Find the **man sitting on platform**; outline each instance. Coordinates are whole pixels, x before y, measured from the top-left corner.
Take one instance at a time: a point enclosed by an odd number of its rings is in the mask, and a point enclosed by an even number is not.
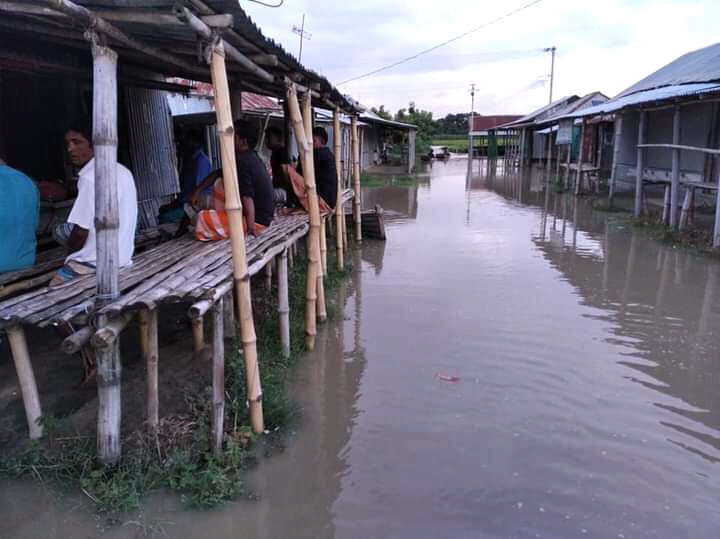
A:
[[[320,126],[313,128],[313,149],[315,180],[317,192],[318,196],[324,200],[330,208],[335,208],[337,192],[337,181],[338,181],[334,155],[331,150],[327,147],[328,135],[327,130]],[[302,176],[302,165],[298,166],[298,173]]]
[[[270,225],[274,215],[274,193],[271,179],[263,162],[253,149],[257,142],[257,133],[249,123],[238,120],[235,124],[235,146],[238,181],[244,220],[244,231],[249,235],[256,236]],[[195,227],[195,236],[198,240],[205,241],[224,239],[229,237],[229,227],[225,204],[225,196],[221,169],[206,178],[201,184],[197,186],[191,197],[193,206],[200,207],[200,192],[214,184],[213,201],[214,209],[202,209],[197,215]]]
[[[52,279],[50,286],[54,286],[68,281],[78,276],[95,272],[96,258],[95,203],[95,161],[91,135],[89,129],[78,127],[66,131],[65,140],[69,159],[78,174],[78,194],[70,213],[67,222],[57,226],[53,232],[53,238],[61,244],[68,247],[69,254],[64,264]],[[119,226],[118,234],[119,256],[118,262],[120,267],[129,265],[134,251],[134,242],[138,211],[136,188],[132,174],[127,168],[118,163],[116,168]]]
[[[0,187],[4,195],[0,198],[0,264],[0,273],[19,270],[33,265],[35,260],[36,244],[36,233],[39,217],[39,194],[37,188],[31,179],[21,172],[6,165],[4,153],[0,147]]]

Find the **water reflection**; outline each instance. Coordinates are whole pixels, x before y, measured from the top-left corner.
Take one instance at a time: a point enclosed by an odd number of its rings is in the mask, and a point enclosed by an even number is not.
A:
[[[720,393],[716,390],[720,375],[720,333],[714,331],[720,324],[718,285],[720,278],[720,264],[691,252],[662,245],[633,230],[621,219],[591,210],[590,201],[550,190],[536,190],[531,185],[542,185],[542,172],[536,168],[488,182],[482,176],[469,186],[476,189],[490,188],[506,197],[519,201],[525,192],[525,204],[540,210],[540,230],[531,239],[552,267],[556,268],[580,293],[585,304],[602,309],[601,318],[612,323],[608,341],[628,348],[620,363],[643,373],[632,380],[663,395],[678,399],[673,405],[656,399],[655,405],[676,415],[675,420],[661,421],[668,429],[668,441],[712,462],[720,462]]]

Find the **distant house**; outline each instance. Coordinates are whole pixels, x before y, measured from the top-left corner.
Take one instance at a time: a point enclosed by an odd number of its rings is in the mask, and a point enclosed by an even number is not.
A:
[[[649,183],[668,186],[669,200],[665,211],[668,222],[677,226],[680,220],[680,199],[687,194],[686,204],[691,204],[694,191],[713,192],[719,171],[716,153],[720,145],[720,43],[682,56],[636,83],[603,104],[570,114],[567,118],[581,118],[588,122],[600,116],[614,115],[615,135],[611,182],[611,193],[635,189],[635,212],[641,213],[642,192]],[[720,245],[720,230],[716,228],[716,240]]]
[[[474,137],[488,135],[489,131],[503,125],[519,120],[523,116],[517,115],[484,115],[476,114],[473,118],[473,125],[471,131],[471,135]]]

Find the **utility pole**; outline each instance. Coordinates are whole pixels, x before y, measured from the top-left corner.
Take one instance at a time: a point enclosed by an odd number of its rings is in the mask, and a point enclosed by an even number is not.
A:
[[[300,44],[299,51],[298,62],[300,62],[302,57],[303,43],[304,39],[311,40],[312,34],[308,32],[304,31],[305,14],[303,14],[301,26],[299,28],[294,25],[291,32],[298,34],[300,37]]]
[[[552,103],[553,99],[553,95],[554,73],[554,67],[555,61],[556,47],[552,46],[543,50],[546,52],[551,52],[551,63],[550,84],[549,99],[549,103]]]
[[[473,143],[474,115],[474,103],[475,83],[472,83],[470,92],[471,94],[471,112],[469,122],[469,156],[468,154],[469,163],[473,163],[472,162],[474,156]],[[472,166],[470,165],[469,169],[472,170]]]

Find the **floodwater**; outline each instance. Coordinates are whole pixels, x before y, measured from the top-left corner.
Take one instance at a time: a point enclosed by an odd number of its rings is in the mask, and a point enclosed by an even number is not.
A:
[[[302,417],[282,452],[275,452],[248,475],[248,489],[258,497],[206,512],[184,511],[174,497],[153,496],[143,513],[143,525],[152,535],[179,538],[481,538],[618,538],[717,539],[720,529],[720,264],[685,250],[667,248],[625,225],[617,215],[591,212],[587,200],[544,193],[538,174],[478,174],[466,179],[467,160],[456,158],[433,165],[430,177],[413,187],[388,186],[363,193],[368,208],[378,203],[388,210],[386,243],[368,241],[352,254],[357,272],[338,290],[345,307],[345,320],[322,327],[316,350],[298,371],[293,389]],[[0,522],[1,537],[76,537],[69,530],[82,519],[54,506],[41,512],[41,526],[22,525],[22,512],[36,512],[6,490],[1,499],[14,498],[18,524],[10,531]]]

